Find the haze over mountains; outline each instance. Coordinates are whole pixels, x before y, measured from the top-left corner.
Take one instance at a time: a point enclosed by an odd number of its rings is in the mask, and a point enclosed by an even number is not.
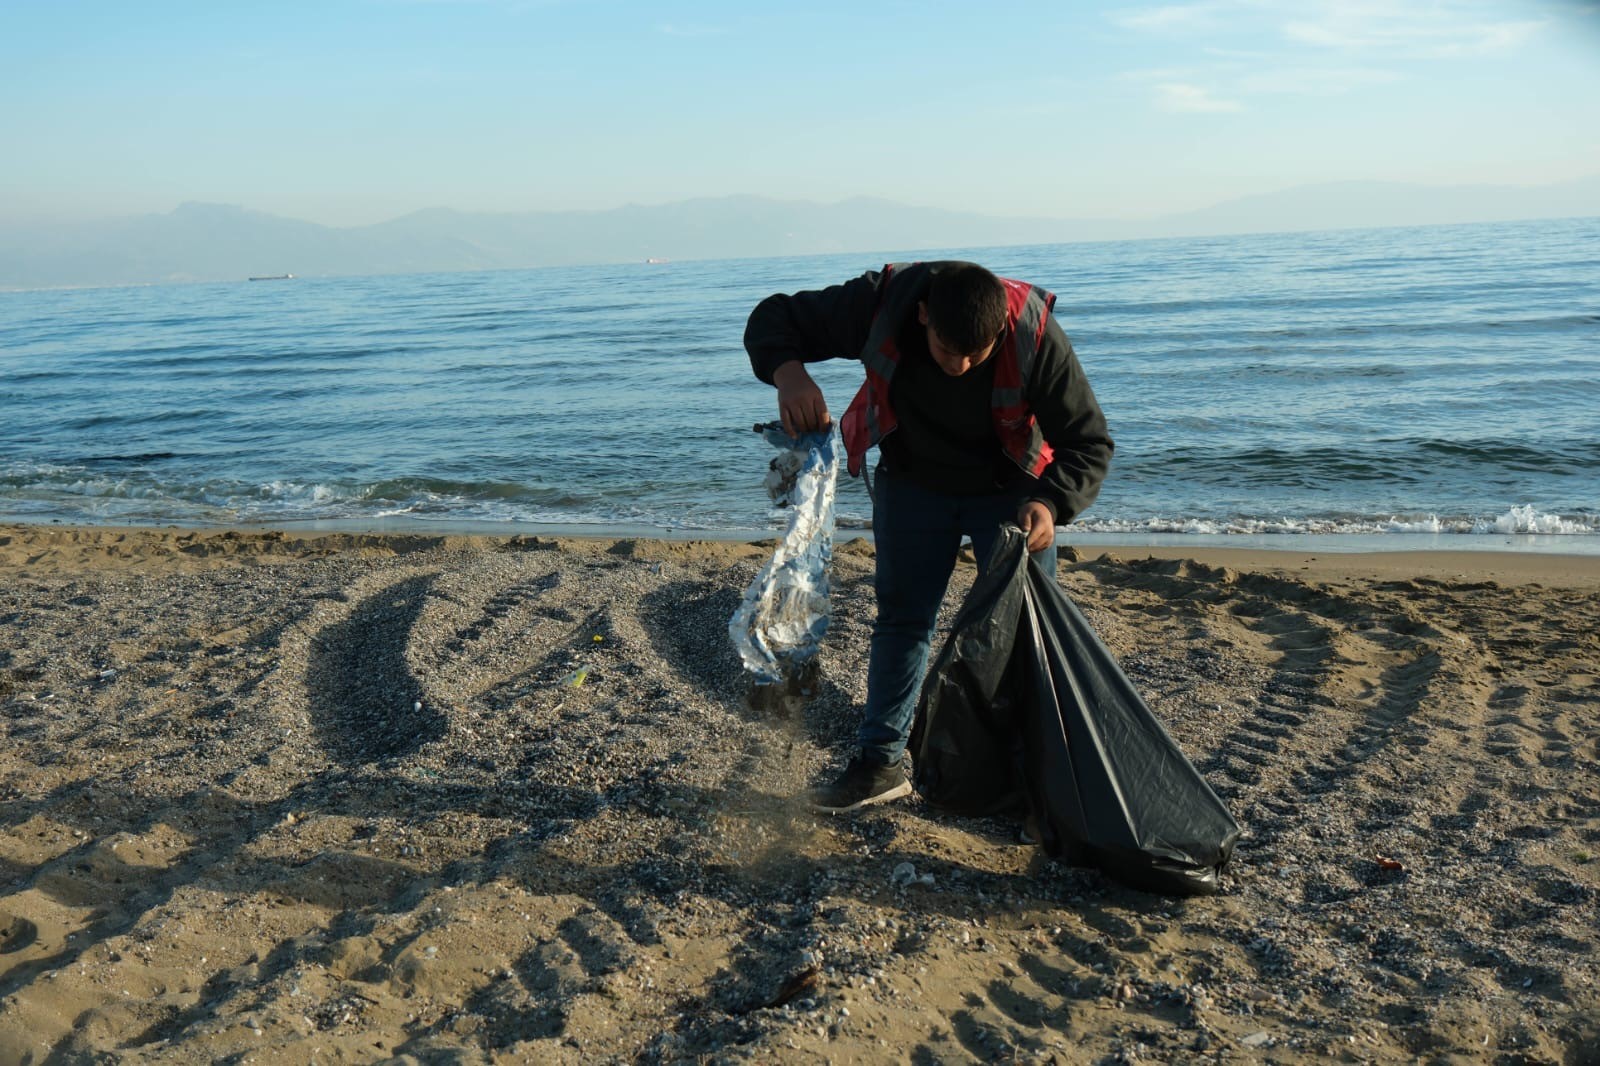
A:
[[[875,253],[1086,241],[1516,220],[1600,215],[1600,175],[1546,186],[1431,186],[1378,182],[1342,182],[1303,186],[1146,221],[1006,217],[934,209],[864,198],[826,204],[738,196],[605,210],[492,214],[433,208],[374,225],[338,228],[261,213],[237,206],[187,202],[170,213],[74,224],[0,224],[0,289],[223,280],[291,273],[300,276],[440,272],[671,259],[713,259],[854,252]]]

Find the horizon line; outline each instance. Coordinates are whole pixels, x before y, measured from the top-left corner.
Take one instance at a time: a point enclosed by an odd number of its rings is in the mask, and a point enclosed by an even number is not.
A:
[[[747,256],[607,259],[537,266],[336,274],[296,273],[268,278],[178,279],[98,284],[75,284],[20,287],[0,284],[0,293],[57,292],[190,285],[223,285],[246,284],[252,280],[332,280],[370,278],[393,278],[579,269],[609,266],[638,265],[671,266],[678,263],[746,262],[773,259],[806,259],[899,252],[977,251],[1002,248],[1059,247],[1112,244],[1229,239],[1323,233],[1356,233],[1368,231],[1444,229],[1462,227],[1574,222],[1600,219],[1600,209],[1593,214],[1564,216],[1387,225],[1336,226],[1301,229],[1244,231],[1206,234],[1154,235],[1041,242],[1009,242],[1000,244],[891,249],[864,249],[794,254],[751,255]]]

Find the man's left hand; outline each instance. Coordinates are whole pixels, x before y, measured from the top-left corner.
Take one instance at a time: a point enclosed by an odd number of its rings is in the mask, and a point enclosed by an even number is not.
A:
[[[1024,503],[1018,510],[1017,523],[1027,536],[1027,547],[1029,552],[1037,552],[1051,545],[1055,536],[1055,521],[1050,509],[1042,502],[1030,500]]]

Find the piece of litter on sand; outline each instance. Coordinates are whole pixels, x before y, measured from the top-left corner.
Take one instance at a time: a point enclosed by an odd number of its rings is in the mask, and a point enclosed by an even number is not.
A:
[[[909,862],[903,862],[894,867],[889,879],[894,883],[901,886],[912,884],[918,880],[914,865]]]
[[[812,964],[789,976],[774,996],[765,1006],[772,1007],[784,1006],[805,992],[813,990],[819,985],[820,969]]]
[[[574,672],[563,679],[563,684],[569,687],[580,687],[588,677],[590,671],[586,668],[582,668]]]
[[[1272,1037],[1267,1031],[1259,1031],[1245,1037],[1240,1040],[1240,1044],[1247,1047],[1255,1048],[1259,1048],[1264,1046],[1271,1042]]]

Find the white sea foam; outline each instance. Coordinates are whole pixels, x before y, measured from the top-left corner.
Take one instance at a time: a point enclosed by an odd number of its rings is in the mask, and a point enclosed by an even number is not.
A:
[[[258,491],[260,497],[289,505],[323,505],[337,502],[347,498],[347,492],[319,483],[306,483],[290,481],[274,481],[259,486]]]
[[[1600,516],[1581,519],[1566,518],[1558,515],[1539,513],[1532,505],[1511,508],[1507,514],[1496,517],[1487,528],[1479,529],[1474,532],[1557,534],[1588,534],[1600,531]]]
[[[1502,534],[1593,535],[1600,532],[1600,515],[1566,516],[1542,512],[1534,505],[1524,505],[1492,517],[1422,515],[1379,518],[1370,516],[1289,518],[1202,518],[1090,519],[1076,523],[1073,528],[1093,533],[1127,534],[1228,535],[1301,534],[1392,534],[1397,535]]]
[[[282,478],[258,482],[220,478],[191,481],[147,472],[100,472],[78,464],[12,462],[0,464],[0,513],[79,515],[89,520],[251,522],[319,520],[403,519],[481,521],[517,524],[577,524],[607,526],[765,530],[771,525],[714,497],[699,507],[666,507],[604,493],[562,493],[543,499],[539,490],[482,492],[469,482],[456,491],[433,484],[390,480],[370,483],[325,479]],[[1285,515],[1100,517],[1094,512],[1071,528],[1091,535],[1233,536],[1287,535],[1444,536],[1448,535],[1590,537],[1600,534],[1600,511],[1583,508],[1565,514],[1521,503],[1496,514],[1441,514],[1432,512],[1307,516]],[[840,528],[870,528],[869,518],[840,509]]]

